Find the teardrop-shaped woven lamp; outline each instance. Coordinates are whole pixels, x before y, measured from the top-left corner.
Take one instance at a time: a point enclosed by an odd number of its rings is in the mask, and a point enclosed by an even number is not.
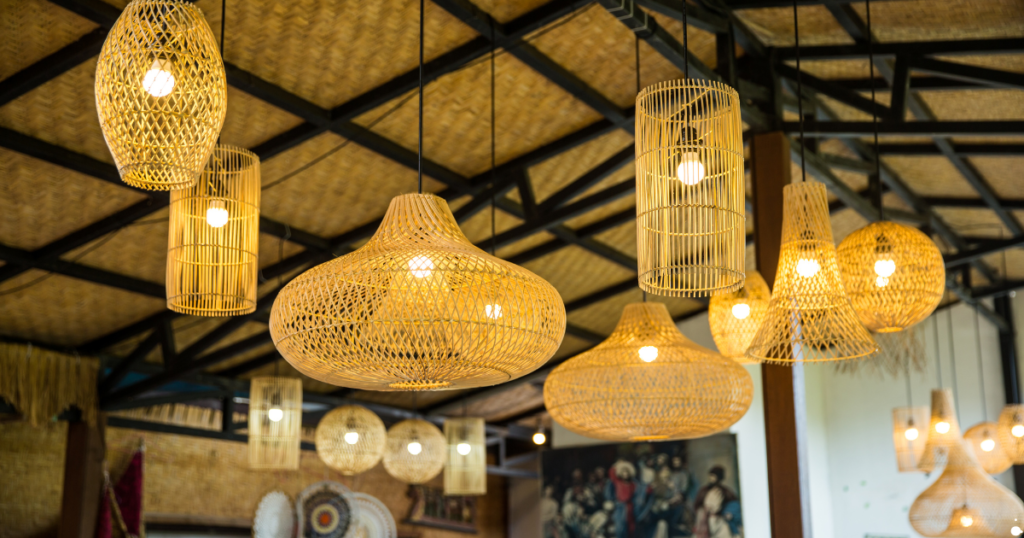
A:
[[[963,441],[950,389],[933,389],[931,393],[931,413],[924,452],[921,456],[918,467],[925,472],[931,472],[946,463],[950,447],[961,445]]]
[[[876,352],[877,346],[867,329],[862,325],[845,294],[837,263],[825,186],[817,181],[788,184],[784,189],[784,212],[778,268],[766,317],[748,350],[748,356],[755,360],[777,363],[836,361],[861,358]]]
[[[346,387],[370,390],[434,390],[489,386],[520,377],[543,365],[559,347],[565,330],[565,308],[557,291],[548,283],[527,270],[483,252],[465,238],[443,198],[427,194],[408,194],[394,198],[380,226],[368,243],[356,251],[316,267],[295,278],[278,294],[271,313],[270,330],[278,350],[299,371],[317,380]]]
[[[771,291],[758,271],[747,271],[743,288],[732,293],[714,296],[710,300],[708,310],[709,325],[716,345],[721,354],[743,364],[757,363],[747,357],[746,352],[766,315]]]
[[[985,421],[975,425],[965,432],[964,439],[966,444],[985,472],[991,475],[997,475],[1009,469],[1013,463],[1002,447],[999,440],[997,423]]]
[[[480,496],[486,494],[486,436],[484,419],[474,417],[446,418],[444,425],[444,432],[447,442],[447,462],[444,469],[444,495]]]
[[[170,190],[188,188],[195,184],[213,150],[222,127],[226,111],[226,81],[224,65],[214,36],[200,10],[193,3],[181,0],[133,0],[126,7],[111,28],[99,55],[95,79],[96,104],[101,128],[122,179],[129,185],[152,190]]]
[[[893,437],[899,473],[920,472],[919,464],[924,451],[928,435],[927,429],[930,423],[929,416],[929,408],[924,406],[918,407],[903,407],[893,409]]]
[[[734,361],[694,343],[679,332],[663,303],[628,304],[613,333],[600,344],[558,366],[544,382],[544,405],[555,422],[576,433],[598,439],[621,441],[684,439],[703,437],[726,429],[742,417],[751,403],[754,385],[747,371]]]
[[[388,431],[383,460],[384,469],[393,477],[408,484],[421,484],[429,481],[440,474],[446,462],[447,448],[445,437],[434,424],[420,419],[408,419],[393,425]]]
[[[372,468],[380,461],[384,451],[387,432],[384,424],[378,416],[364,407],[351,405],[339,407],[328,412],[321,420],[316,429],[315,436],[316,451],[321,460],[329,467],[347,476],[356,475]]]
[[[999,417],[998,430],[999,439],[1003,449],[1009,458],[1017,465],[1024,464],[1024,405],[1018,404],[1011,404],[1004,407]]]
[[[737,290],[743,285],[745,261],[745,183],[739,95],[733,88],[716,81],[684,79],[658,83],[642,90],[637,96],[635,121],[637,234],[639,286],[645,291],[659,295],[681,297],[708,297]]]
[[[270,469],[293,470],[299,467],[301,439],[302,403],[302,380],[295,378],[273,377],[256,377],[251,380],[248,429],[248,443],[250,467],[254,469]]]

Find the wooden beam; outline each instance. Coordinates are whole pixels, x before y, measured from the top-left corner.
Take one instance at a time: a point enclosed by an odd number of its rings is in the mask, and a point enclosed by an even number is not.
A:
[[[105,453],[102,418],[98,424],[92,425],[80,420],[68,421],[61,509],[57,538],[93,538],[96,528],[97,517],[104,483],[103,468]]]

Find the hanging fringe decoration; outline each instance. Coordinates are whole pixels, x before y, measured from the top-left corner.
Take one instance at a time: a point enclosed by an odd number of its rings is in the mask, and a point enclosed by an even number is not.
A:
[[[919,324],[902,331],[890,333],[875,333],[874,336],[880,350],[861,361],[843,361],[835,363],[836,371],[843,374],[859,375],[864,373],[867,377],[880,378],[888,377],[898,379],[906,376],[908,371],[912,372],[921,373],[925,371],[926,355],[922,331]]]
[[[96,381],[99,364],[96,359],[68,355],[28,345],[0,343],[0,397],[6,400],[18,410],[32,426],[40,426],[50,422],[54,416],[74,406],[81,410],[83,418],[90,424],[94,424],[97,417]]]

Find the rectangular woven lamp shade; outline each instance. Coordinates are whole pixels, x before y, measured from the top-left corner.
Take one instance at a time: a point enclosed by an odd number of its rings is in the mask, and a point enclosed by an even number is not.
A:
[[[269,377],[256,377],[251,380],[248,431],[249,464],[252,469],[296,470],[299,466],[301,443],[302,399],[302,380],[297,378]]]
[[[897,462],[898,471],[902,473],[919,472],[919,463],[924,451],[928,435],[929,419],[929,408],[924,406],[904,407],[893,409],[893,439]]]
[[[946,464],[950,448],[954,446],[962,446],[963,440],[953,401],[953,396],[950,389],[933,389],[931,393],[931,414],[927,432],[923,432],[927,438],[924,451],[919,460],[919,469],[925,472],[930,472]]]
[[[485,426],[483,418],[466,417],[445,419],[444,432],[447,444],[448,458],[444,471],[444,495],[460,495],[473,496],[486,494],[486,449]]]

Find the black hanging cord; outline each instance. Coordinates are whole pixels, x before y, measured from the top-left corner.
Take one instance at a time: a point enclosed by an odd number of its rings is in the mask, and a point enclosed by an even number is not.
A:
[[[684,61],[684,78],[688,79],[689,66],[688,55],[689,57],[688,42],[688,17],[687,0],[682,0],[682,18],[684,34],[683,35]]]
[[[794,0],[793,5],[794,30],[796,57],[797,83],[797,95],[799,120],[800,136],[801,181],[806,182],[805,153],[804,130],[804,123],[801,68],[799,37],[798,18],[797,0]]]
[[[906,384],[908,403],[908,407],[913,407],[912,397],[911,380],[909,361],[905,364],[906,368]]]
[[[983,414],[983,420],[986,422],[988,418],[985,385],[984,374],[984,369],[982,357],[982,348],[980,332],[980,315],[977,309],[975,309],[975,322],[976,340],[977,354],[979,369],[979,376],[981,392],[981,399]]]
[[[935,343],[936,361],[938,380],[938,388],[943,388],[942,377],[940,342],[938,322],[938,317],[937,315],[933,317],[935,332]]]
[[[955,352],[953,334],[952,309],[950,307],[947,311],[948,336],[950,348],[952,372],[952,385],[958,420],[959,420],[959,413],[960,409],[958,396],[957,377],[955,359]]]
[[[491,195],[491,256],[495,255],[496,249],[496,194],[494,190],[496,183],[496,173],[495,169],[496,163],[496,49],[495,42],[496,38],[495,33],[494,21],[492,19],[491,26],[491,63],[490,67],[491,103],[491,185],[492,190]]]
[[[423,94],[424,78],[424,10],[425,0],[420,0],[419,51],[419,129],[418,156],[418,193],[422,194],[423,190],[423,107],[424,98]]]
[[[636,83],[636,92],[638,96],[641,89],[640,58],[640,40],[639,35],[635,33],[635,49]]]
[[[879,221],[885,221],[882,198],[880,167],[880,161],[878,135],[876,94],[874,72],[873,39],[871,17],[870,0],[866,0],[867,41],[869,56],[869,69],[871,88],[872,112],[872,118],[874,134],[874,144],[875,172],[874,177],[871,178],[874,197],[874,201],[879,212]]]

